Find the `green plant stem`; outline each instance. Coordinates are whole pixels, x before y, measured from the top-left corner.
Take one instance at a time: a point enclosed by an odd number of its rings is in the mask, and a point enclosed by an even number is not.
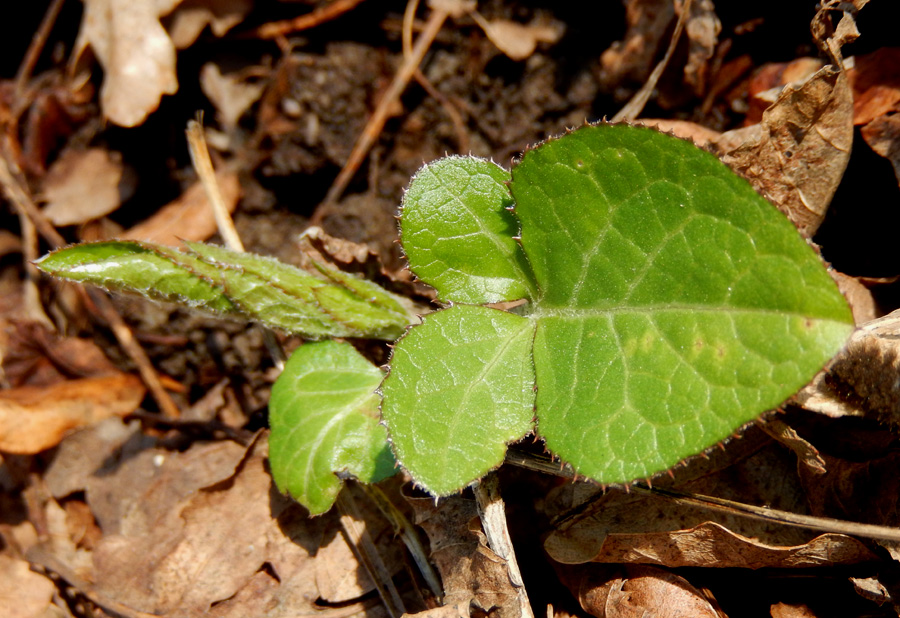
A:
[[[499,483],[495,473],[491,472],[473,485],[478,511],[489,546],[499,557],[506,561],[510,581],[516,590],[522,618],[535,618],[532,609],[517,561],[508,528],[505,512],[505,505],[499,490]]]

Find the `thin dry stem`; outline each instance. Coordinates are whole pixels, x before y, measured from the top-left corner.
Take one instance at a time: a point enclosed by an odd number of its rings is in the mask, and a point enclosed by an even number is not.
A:
[[[630,121],[636,119],[640,114],[645,106],[670,60],[676,48],[690,11],[692,0],[684,0],[681,11],[665,55],[653,70],[644,85],[612,119],[611,122]]]
[[[433,9],[422,33],[416,41],[411,54],[406,58],[376,107],[366,126],[357,141],[347,161],[334,181],[325,198],[324,203],[334,203],[340,198],[350,181],[381,132],[388,117],[389,111],[406,87],[441,28],[449,13],[442,9]]]

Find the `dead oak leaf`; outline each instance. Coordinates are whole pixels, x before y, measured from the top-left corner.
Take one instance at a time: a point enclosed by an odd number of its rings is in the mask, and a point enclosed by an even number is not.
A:
[[[43,196],[48,201],[42,212],[54,225],[61,226],[80,224],[106,215],[114,211],[133,194],[135,186],[132,174],[127,174],[119,153],[99,148],[93,148],[81,151],[66,150],[50,168],[43,180]]]
[[[46,387],[20,387],[0,392],[0,451],[18,454],[34,454],[57,445],[65,435],[76,429],[112,416],[123,416],[134,411],[144,396],[144,387],[139,378],[130,374],[118,374],[109,376],[72,380]]]
[[[743,176],[759,191],[773,202],[797,227],[804,236],[812,237],[820,225],[849,161],[853,138],[853,111],[852,94],[845,72],[829,64],[818,71],[803,84],[786,86],[777,99],[763,114],[760,124],[723,133],[714,143],[723,161]]]
[[[163,94],[174,94],[178,89],[175,46],[160,22],[160,18],[170,13],[182,0],[84,0],[85,8],[73,58],[79,58],[86,46],[90,46],[105,72],[100,98],[104,116],[112,122],[125,127],[133,127],[142,123],[149,114],[157,108]]]

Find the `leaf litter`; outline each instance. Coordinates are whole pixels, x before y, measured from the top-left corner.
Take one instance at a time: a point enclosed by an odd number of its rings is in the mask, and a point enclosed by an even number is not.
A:
[[[100,93],[84,71],[67,76],[45,56],[24,91],[4,79],[0,104],[5,131],[3,159],[49,197],[55,181],[45,173],[69,152],[99,157],[61,183],[76,196],[56,219],[69,243],[98,230],[130,230],[169,243],[208,237],[216,231],[190,175],[180,147],[184,117],[160,105],[167,93],[191,110],[209,106],[217,113],[220,155],[236,165],[221,180],[241,226],[277,222],[248,235],[258,253],[300,253],[285,232],[310,218],[342,238],[315,241],[337,261],[396,282],[397,289],[423,300],[398,270],[389,216],[410,176],[423,162],[457,149],[461,125],[472,152],[503,163],[542,137],[616,111],[652,70],[665,49],[681,4],[632,0],[588,14],[495,1],[478,6],[496,41],[464,12],[444,23],[421,72],[443,101],[411,82],[343,200],[317,207],[401,62],[402,8],[350,2],[308,22],[305,42],[293,36],[289,19],[245,4],[196,1],[137,5],[88,2],[79,38],[61,41],[73,67],[90,68],[89,44],[102,67]],[[20,318],[20,255],[35,245],[24,225],[4,211],[13,236],[3,262],[2,400],[6,402],[0,480],[0,602],[15,605],[16,616],[77,615],[79,605],[98,615],[385,615],[332,513],[315,519],[273,490],[266,466],[264,433],[243,446],[261,424],[273,373],[257,336],[136,301],[116,301],[185,410],[223,384],[206,414],[183,424],[162,424],[126,356],[118,350],[91,308],[64,288],[42,284],[45,306],[62,336],[56,337]],[[787,6],[743,10],[694,0],[680,46],[646,113],[684,126],[745,172],[790,215],[839,271],[847,253],[868,251],[867,241],[814,233],[846,206],[847,163],[868,147],[886,167],[869,171],[898,189],[898,154],[896,52],[876,22],[892,23],[877,4],[825,2],[812,43],[806,33],[812,10],[798,19]],[[895,615],[897,545],[722,516],[616,488],[597,498],[598,487],[503,468],[504,495],[528,532],[515,536],[531,597],[560,615],[619,616],[678,607],[691,615],[747,615],[728,591],[742,586],[760,614],[829,616],[829,603],[846,603],[870,615]],[[810,388],[772,416],[767,432],[755,427],[652,484],[806,514],[896,527],[896,328],[890,320],[867,325]],[[365,519],[410,610],[455,616],[515,614],[515,596],[504,567],[483,541],[471,501],[460,495],[435,503],[406,490],[444,581],[441,609],[404,565],[399,544],[373,513]],[[848,268],[846,277],[864,289],[865,315],[882,317],[897,308],[895,279]],[[260,56],[240,33],[262,22],[278,23],[283,45]],[[111,5],[115,23],[132,20],[145,37],[118,37],[102,11]],[[116,152],[138,176],[137,192],[121,192]],[[806,589],[779,574],[786,568],[813,575],[822,585]],[[562,546],[585,562],[578,577],[563,574]],[[852,199],[897,203],[856,184]],[[177,80],[205,80],[208,103]],[[226,76],[254,75],[252,82],[219,82],[208,63]],[[99,121],[134,127],[124,142]],[[386,357],[381,344],[358,344],[377,363]],[[234,51],[227,57],[214,47],[221,36],[233,36]],[[730,574],[713,582],[685,564]],[[321,14],[328,4],[308,2],[293,10]],[[512,60],[503,45],[524,43],[521,61]],[[58,418],[36,426],[23,421],[44,412]],[[504,39],[499,24],[532,40]],[[203,62],[182,65],[188,45]],[[430,14],[423,5],[413,25],[417,31]],[[158,209],[171,201],[186,218]],[[804,62],[784,67],[799,47]],[[818,41],[827,55],[811,62]],[[769,69],[777,77],[750,83]],[[382,276],[375,253],[390,265]],[[843,70],[833,61],[843,45]],[[753,579],[747,567],[773,578]]]

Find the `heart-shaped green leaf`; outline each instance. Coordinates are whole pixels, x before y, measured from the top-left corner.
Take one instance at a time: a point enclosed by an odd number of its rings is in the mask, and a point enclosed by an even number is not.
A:
[[[324,513],[331,507],[343,483],[336,473],[349,473],[363,482],[376,482],[395,474],[395,461],[388,446],[385,428],[378,421],[379,397],[375,392],[383,378],[382,372],[363,357],[349,344],[332,341],[306,343],[296,350],[273,386],[269,407],[270,436],[269,457],[273,477],[280,490],[291,495],[314,515]]]
[[[459,490],[461,478],[466,482],[480,477],[503,462],[507,443],[522,438],[532,427],[534,396],[534,372],[530,354],[534,325],[532,321],[514,314],[484,307],[460,305],[426,316],[422,325],[412,328],[396,347],[391,362],[391,373],[383,387],[382,416],[391,428],[391,437],[398,461],[414,474],[417,483],[438,496]]]
[[[807,382],[842,345],[853,326],[848,307],[819,259],[785,217],[715,157],[689,143],[645,128],[605,124],[583,128],[529,150],[512,172],[510,189],[521,230],[521,245],[532,270],[508,275],[529,291],[529,303],[517,309],[532,325],[538,431],[552,451],[574,465],[576,471],[604,483],[625,482],[656,473],[716,443],[765,410],[776,406]],[[475,409],[457,396],[479,369],[449,358],[444,334],[428,330],[425,323],[399,342],[384,390],[386,411],[408,405],[418,378],[450,373],[441,397],[457,404],[430,409],[430,424],[455,427],[454,435],[429,443],[428,458],[468,459],[484,448],[484,441],[469,447],[467,434],[493,422],[494,408],[480,400]],[[401,415],[384,414],[396,449],[415,479],[432,473],[407,454],[426,442],[422,432],[409,434],[411,420]],[[436,179],[421,171],[408,191],[403,211],[404,248],[409,256],[420,255],[420,235],[406,233],[429,222],[416,217],[419,178],[428,178],[428,186],[442,185],[438,167]],[[448,182],[439,231],[449,242],[461,235],[450,228],[453,204],[472,211],[467,195]],[[478,479],[478,474],[460,473],[453,483],[444,478],[440,494]],[[479,203],[480,212],[499,213],[508,203],[502,195],[492,205]],[[485,342],[481,355],[494,358]],[[484,227],[501,229],[496,220]]]
[[[189,242],[190,254],[164,246],[133,242],[107,242],[77,245],[53,252],[36,263],[45,272],[67,280],[94,284],[108,289],[136,293],[151,298],[183,304],[194,308],[260,322],[265,325],[314,339],[329,337],[367,337],[391,340],[399,336],[412,318],[397,298],[373,283],[316,263],[317,273],[308,272],[266,257],[232,251],[215,246]]]

